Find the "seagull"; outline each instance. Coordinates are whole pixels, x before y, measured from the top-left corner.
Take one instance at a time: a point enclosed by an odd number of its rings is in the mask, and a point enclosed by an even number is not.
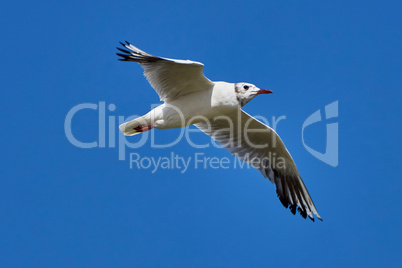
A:
[[[271,128],[245,112],[241,108],[258,95],[273,93],[267,89],[261,89],[252,84],[243,82],[235,83],[221,82],[213,82],[204,76],[202,63],[189,60],[182,60],[165,58],[151,55],[127,42],[121,44],[124,48],[117,48],[121,53],[116,53],[121,61],[138,62],[144,70],[144,74],[150,84],[156,91],[160,98],[164,103],[143,116],[122,124],[119,127],[123,134],[129,136],[148,131],[153,128],[160,129],[180,128],[193,125],[215,140],[233,155],[253,166],[258,170],[276,186],[276,193],[284,207],[289,208],[293,215],[298,211],[303,218],[309,217],[313,222],[315,217],[322,220],[303,182],[291,156],[278,134]]]

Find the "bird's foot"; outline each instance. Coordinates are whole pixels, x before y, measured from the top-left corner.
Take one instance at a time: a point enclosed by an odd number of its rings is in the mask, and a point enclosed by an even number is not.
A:
[[[133,129],[138,132],[145,132],[150,130],[154,127],[151,125],[140,125],[134,128]]]

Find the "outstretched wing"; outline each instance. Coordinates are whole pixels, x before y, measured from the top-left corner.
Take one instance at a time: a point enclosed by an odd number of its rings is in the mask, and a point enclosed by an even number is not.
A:
[[[280,138],[275,131],[268,126],[260,122],[240,109],[236,115],[225,116],[221,116],[211,121],[195,124],[198,128],[221,144],[226,149],[235,156],[252,165],[262,173],[265,178],[269,178],[270,181],[276,185],[276,191],[279,198],[285,208],[289,208],[294,215],[297,209],[304,218],[308,215],[314,222],[314,215],[321,219],[309,194],[301,178],[294,162],[291,156]]]
[[[164,58],[151,55],[137,48],[126,41],[126,44],[120,43],[127,49],[116,48],[126,54],[117,53],[118,56],[122,57],[121,61],[131,61],[140,63],[144,70],[144,74],[151,85],[157,92],[161,100],[170,100],[182,95],[190,93],[210,89],[214,83],[203,75],[203,64],[198,62],[187,60],[180,60]]]

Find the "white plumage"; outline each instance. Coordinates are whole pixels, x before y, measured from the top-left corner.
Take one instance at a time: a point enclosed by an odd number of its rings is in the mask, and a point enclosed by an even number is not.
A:
[[[126,49],[117,48],[125,54],[117,53],[125,61],[132,61],[140,63],[149,82],[156,91],[164,103],[141,117],[120,125],[120,130],[126,135],[134,135],[155,128],[160,129],[179,128],[194,124],[202,131],[217,141],[226,149],[235,156],[252,165],[274,184],[279,198],[283,205],[295,214],[296,208],[304,218],[308,217],[314,221],[314,215],[321,220],[313,202],[300,176],[292,158],[282,141],[274,130],[244,112],[241,108],[257,95],[272,93],[270,90],[260,89],[249,83],[212,82],[202,74],[204,64],[188,60],[179,60],[157,57],[143,51],[126,42],[126,44],[121,43]]]

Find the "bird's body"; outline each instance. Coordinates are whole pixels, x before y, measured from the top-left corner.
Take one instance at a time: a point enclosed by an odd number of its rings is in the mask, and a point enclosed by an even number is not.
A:
[[[232,113],[236,110],[240,109],[234,90],[234,83],[219,82],[215,82],[211,88],[204,91],[198,91],[189,93],[167,101],[143,116],[134,120],[133,120],[136,124],[127,125],[131,122],[124,124],[120,127],[125,134],[133,135],[141,132],[134,132],[126,133],[135,126],[142,120],[141,124],[151,126],[154,128],[161,129],[180,128],[201,122],[204,119],[212,119],[218,116]]]
[[[203,75],[202,71],[203,67],[202,63],[186,60],[178,60],[156,57],[141,50],[128,43],[122,45],[128,50],[117,48],[126,54],[118,54],[125,61],[132,61],[140,63],[149,82],[157,92],[164,103],[154,109],[145,115],[120,125],[120,130],[126,135],[135,135],[153,128],[162,129],[179,128],[194,125],[217,141],[232,154],[256,168],[267,178],[276,185],[278,197],[284,206],[290,209],[293,214],[298,210],[303,217],[314,220],[314,215],[321,219],[301,178],[291,156],[282,141],[274,130],[244,112],[241,108],[256,96],[260,94],[273,93],[266,89],[260,89],[249,83],[212,82]]]

